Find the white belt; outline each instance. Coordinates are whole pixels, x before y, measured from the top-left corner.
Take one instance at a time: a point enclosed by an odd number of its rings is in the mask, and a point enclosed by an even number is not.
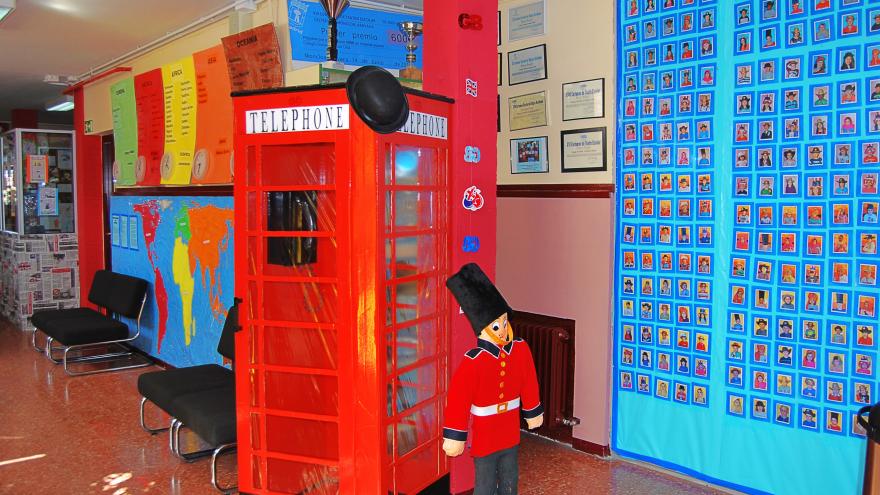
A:
[[[503,413],[520,407],[520,397],[512,400],[489,406],[481,406],[471,405],[470,410],[471,414],[475,416],[489,416]]]

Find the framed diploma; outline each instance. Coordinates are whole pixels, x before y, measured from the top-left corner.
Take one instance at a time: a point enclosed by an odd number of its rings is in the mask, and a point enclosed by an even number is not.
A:
[[[548,139],[545,135],[541,137],[535,137],[512,139],[510,141],[511,174],[536,173],[545,173],[549,172],[548,148]]]
[[[561,169],[562,173],[573,172],[582,172],[603,171],[607,170],[606,139],[606,127],[601,127],[561,131],[561,148],[562,154]]]
[[[508,41],[515,41],[544,35],[546,26],[545,4],[544,0],[540,0],[519,6],[510,8],[508,22]]]
[[[604,78],[568,83],[563,84],[562,88],[563,98],[563,121],[604,117]]]
[[[546,45],[542,44],[508,53],[508,74],[509,84],[513,85],[546,79],[547,73]]]
[[[543,91],[534,93],[508,98],[509,122],[510,131],[514,131],[536,127],[544,126],[548,125],[546,98],[546,92]]]

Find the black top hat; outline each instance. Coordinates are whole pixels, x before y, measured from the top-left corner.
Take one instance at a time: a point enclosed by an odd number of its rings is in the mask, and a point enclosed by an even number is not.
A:
[[[501,294],[477,264],[471,263],[465,265],[455,274],[446,280],[446,285],[460,305],[462,310],[470,322],[475,334],[479,335],[484,328],[503,314],[512,310]]]
[[[382,134],[388,134],[398,131],[406,122],[409,116],[409,107],[406,95],[399,81],[390,73],[382,68],[374,66],[365,66],[350,74],[346,82],[347,96],[353,108],[359,117],[371,128],[375,131]]]

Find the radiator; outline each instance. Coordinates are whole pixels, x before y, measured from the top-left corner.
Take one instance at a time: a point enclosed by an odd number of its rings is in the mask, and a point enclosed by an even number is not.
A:
[[[574,337],[575,321],[532,313],[514,312],[510,319],[515,335],[524,339],[531,349],[537,373],[542,403],[545,409],[544,425],[537,433],[562,441],[571,441],[571,427],[580,421],[573,417],[574,359]]]

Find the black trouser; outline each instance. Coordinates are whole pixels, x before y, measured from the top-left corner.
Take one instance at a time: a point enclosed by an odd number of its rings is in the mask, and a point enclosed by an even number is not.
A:
[[[517,495],[518,491],[518,445],[513,447],[493,453],[487,456],[474,458],[475,468],[475,486],[473,495]]]

